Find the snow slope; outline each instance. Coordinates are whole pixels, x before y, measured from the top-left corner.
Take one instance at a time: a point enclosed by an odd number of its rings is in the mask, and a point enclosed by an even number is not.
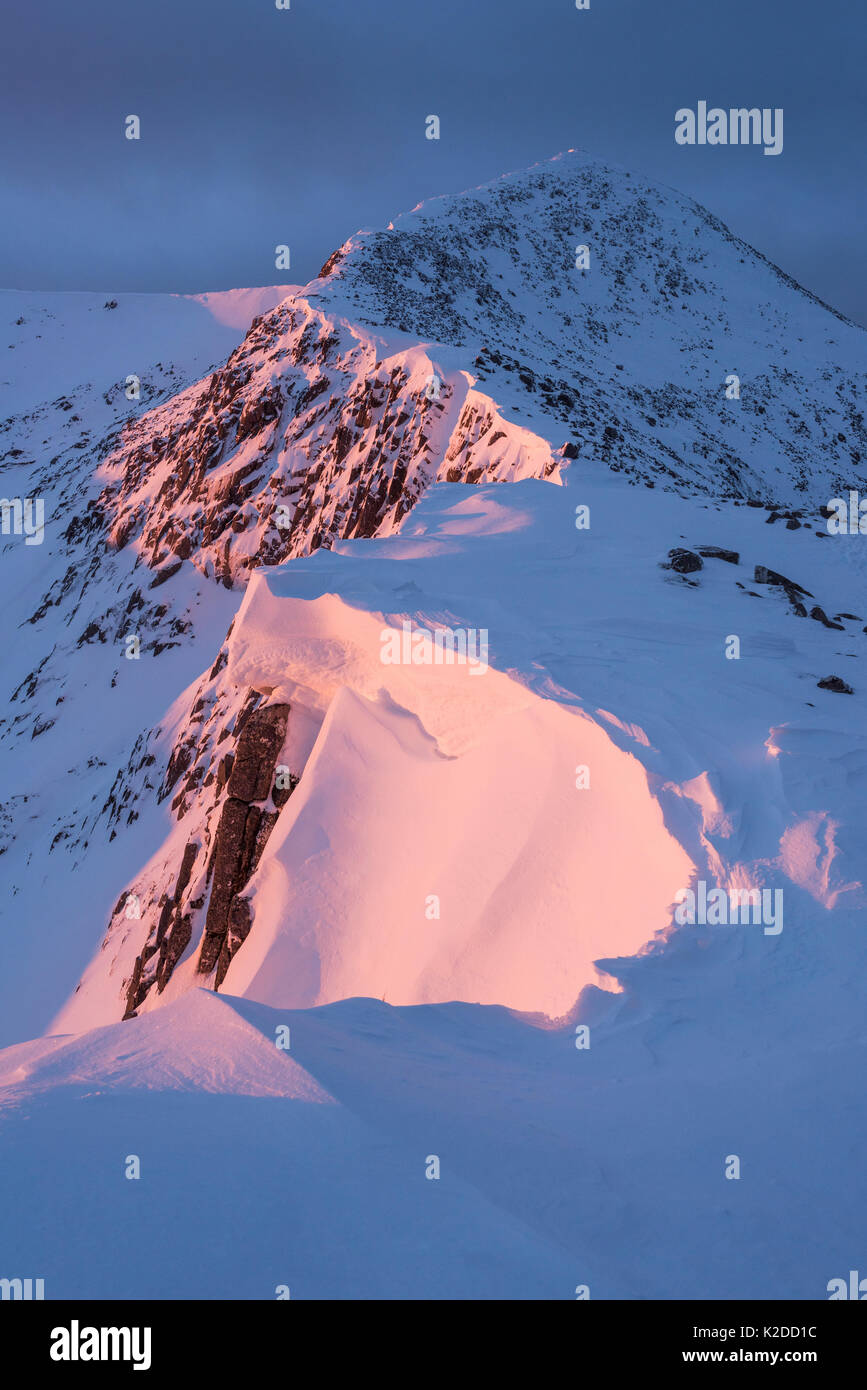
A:
[[[0,322],[5,334],[4,368],[0,374],[0,415],[11,409],[17,414],[63,394],[90,392],[96,402],[99,394],[134,372],[144,381],[165,360],[166,372],[173,371],[177,381],[199,374],[231,352],[256,316],[273,308],[298,287],[283,286],[218,292],[203,295],[70,293],[0,290]]]
[[[9,1049],[0,1078],[0,1130],[17,1197],[0,1210],[0,1239],[8,1269],[46,1279],[46,1297],[273,1299],[290,1298],[538,1299],[661,1298],[822,1299],[829,1280],[856,1266],[865,1236],[864,1119],[857,1101],[864,1062],[863,1009],[844,1005],[830,1036],[825,1030],[831,997],[791,949],[788,969],[765,972],[734,992],[729,968],[708,972],[696,947],[687,945],[676,962],[639,962],[628,995],[586,1004],[591,1048],[576,1050],[572,1029],[548,1031],[499,1008],[455,1004],[402,1008],[360,998],[298,1013],[200,992],[125,1024]],[[734,1153],[742,1159],[741,1181],[724,1180],[725,1160]],[[141,1178],[124,1178],[130,1155],[140,1159]],[[63,1163],[44,1163],[62,1133]],[[290,1052],[276,1050],[275,1037],[288,1027]],[[433,1156],[440,1161],[440,1178],[426,1179]]]
[[[16,1201],[0,1211],[0,1245],[9,1268],[45,1268],[46,1298],[170,1298],[267,1299],[288,1288],[290,1298],[384,1298],[509,1297],[518,1276],[532,1295],[551,1294],[570,1274],[568,1261],[519,1218],[504,1212],[454,1171],[440,1185],[424,1180],[425,1155],[409,1137],[388,1134],[327,1093],[306,1068],[274,1045],[275,1028],[283,1021],[261,1012],[252,1023],[213,996],[198,993],[155,1016],[96,1031],[83,1039],[54,1039],[50,1047],[13,1047],[3,1056],[8,1078],[0,1076],[0,1114],[5,1160],[16,1174]],[[58,1132],[64,1133],[64,1163],[53,1173],[44,1162],[45,1146],[56,1145]],[[141,1178],[125,1178],[130,1155],[140,1158]]]

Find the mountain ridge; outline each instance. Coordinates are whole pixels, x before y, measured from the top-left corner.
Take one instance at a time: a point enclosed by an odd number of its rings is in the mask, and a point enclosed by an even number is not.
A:
[[[123,892],[110,919],[109,937],[129,943],[116,1005],[122,1014],[163,993],[176,967],[203,946],[217,841],[231,847],[217,876],[225,901],[212,921],[205,958],[222,980],[251,929],[245,893],[283,810],[274,795],[233,794],[227,754],[238,757],[246,723],[274,710],[274,688],[234,687],[227,672],[234,622],[250,575],[349,545],[400,542],[390,553],[403,557],[415,507],[432,486],[543,481],[580,490],[610,476],[632,490],[741,504],[774,501],[794,533],[823,530],[818,508],[837,486],[861,483],[864,422],[857,405],[867,362],[864,329],[832,324],[818,302],[741,243],[698,205],[593,160],[569,154],[463,194],[428,201],[387,229],[350,238],[322,277],[259,314],[223,365],[174,391],[161,380],[155,408],[123,410],[122,396],[107,394],[112,432],[95,445],[91,431],[30,472],[30,483],[54,494],[68,524],[49,546],[58,563],[46,588],[43,563],[24,557],[14,686],[0,741],[20,755],[3,821],[14,847],[16,817],[33,802],[47,835],[46,853],[85,863],[91,844],[128,837],[141,815],[149,822],[138,863],[164,852],[166,861],[142,897],[147,921],[127,915]],[[116,690],[134,703],[113,763],[85,746],[62,707],[77,683],[109,714]],[[260,771],[267,781],[283,765],[290,795],[300,780],[325,711],[309,693],[290,711],[288,740]],[[81,747],[57,812],[49,768],[68,739]],[[160,698],[157,668],[142,683],[137,665],[122,658],[131,635],[150,665],[171,671],[172,702]],[[32,451],[50,415],[42,408],[3,427]],[[755,364],[738,401],[725,398],[730,354]],[[60,399],[58,432],[79,416],[74,401]],[[573,264],[580,245],[590,250],[588,271]],[[786,548],[771,570],[791,573]],[[811,341],[795,361],[798,330]],[[709,352],[717,367],[696,366]],[[434,620],[421,604],[416,620]]]

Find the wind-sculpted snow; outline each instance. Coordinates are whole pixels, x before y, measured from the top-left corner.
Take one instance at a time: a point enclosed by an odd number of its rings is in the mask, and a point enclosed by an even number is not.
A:
[[[828,718],[847,744],[846,767],[867,757],[860,717],[866,637],[852,607],[864,584],[848,550],[818,540],[814,528],[785,529],[754,508],[692,500],[580,478],[573,469],[564,488],[532,482],[471,491],[440,483],[421,500],[396,537],[348,543],[255,575],[214,666],[190,690],[152,751],[177,820],[168,839],[117,900],[108,936],[57,1026],[70,1030],[161,1005],[206,980],[227,992],[290,1008],[361,994],[406,1004],[461,998],[557,1017],[568,1015],[585,986],[629,968],[622,960],[677,933],[677,895],[699,881],[728,892],[782,893],[785,911],[823,931],[831,913],[863,906],[865,840],[845,782],[814,762],[829,743]],[[426,662],[401,649],[406,630],[483,633],[485,662]],[[769,573],[791,573],[841,619],[834,626],[797,614],[773,587],[753,588],[760,555]],[[272,711],[285,731],[239,785],[233,770],[251,721]],[[786,915],[778,923],[744,925],[706,939],[716,952],[740,939],[748,962],[791,929]],[[708,555],[697,575],[665,568],[666,542],[685,539]],[[849,706],[817,684],[829,668],[844,668],[858,689]],[[591,509],[589,530],[574,528],[576,498]],[[167,924],[184,919],[181,949],[175,954]],[[727,661],[724,644],[739,632],[743,657]],[[141,908],[141,921],[129,921],[129,894]]]

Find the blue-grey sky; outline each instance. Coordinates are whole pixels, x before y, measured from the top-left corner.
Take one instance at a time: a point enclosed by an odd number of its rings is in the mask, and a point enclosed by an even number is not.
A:
[[[864,273],[867,16],[856,0],[593,0],[588,11],[578,11],[573,0],[291,0],[290,10],[277,10],[273,0],[151,0],[143,5],[113,0],[42,0],[6,11],[0,70],[3,212],[0,222],[0,286],[17,288],[194,291],[310,279],[334,248],[358,227],[381,225],[427,196],[461,190],[575,146],[691,194],[811,290],[867,325],[867,277]],[[674,112],[703,100],[712,105],[784,108],[784,151],[776,158],[752,147],[684,147],[674,143]],[[425,140],[424,119],[433,112],[441,118],[441,140]],[[274,269],[275,245],[291,246],[291,270]],[[139,142],[123,138],[128,114],[142,118]]]

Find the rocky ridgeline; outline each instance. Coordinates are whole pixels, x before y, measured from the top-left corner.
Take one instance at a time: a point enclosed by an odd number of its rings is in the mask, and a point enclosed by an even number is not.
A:
[[[109,481],[98,502],[108,519],[108,545],[119,551],[135,540],[160,583],[188,559],[207,576],[230,587],[244,583],[250,570],[333,545],[335,540],[368,537],[393,531],[427,485],[440,477],[477,482],[520,476],[552,476],[558,465],[549,448],[520,427],[502,420],[492,402],[473,390],[464,374],[440,375],[421,348],[379,359],[375,342],[313,308],[297,296],[255,323],[226,366],[157,410],[131,423],[104,465]]]
[[[326,263],[318,280],[257,320],[224,367],[130,425],[104,463],[107,485],[99,501],[113,547],[139,541],[147,564],[163,575],[188,558],[208,576],[228,586],[244,582],[247,571],[347,539],[390,533],[429,483],[441,478],[471,482],[557,476],[562,461],[576,458],[662,486],[789,505],[815,505],[866,478],[867,436],[862,406],[867,379],[867,338],[732,235],[707,210],[673,193],[573,153],[462,196],[432,200],[384,231],[353,237]],[[727,399],[725,381],[739,373],[740,398]],[[578,245],[588,248],[589,268],[575,268]],[[439,372],[439,348],[459,367]],[[427,384],[436,374],[442,387],[432,399]]]

